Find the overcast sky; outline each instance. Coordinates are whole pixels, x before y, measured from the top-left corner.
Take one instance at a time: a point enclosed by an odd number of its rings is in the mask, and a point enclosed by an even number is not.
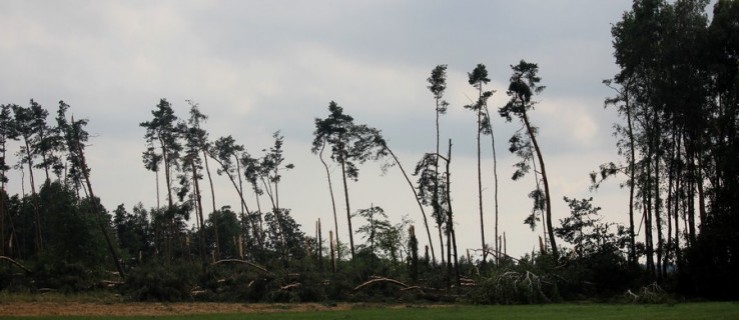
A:
[[[544,91],[530,117],[540,128],[540,142],[550,178],[554,219],[570,214],[561,197],[593,197],[608,221],[626,221],[627,193],[614,181],[595,193],[588,192],[589,173],[605,162],[618,160],[611,125],[618,120],[613,110],[603,109],[603,100],[613,93],[600,82],[618,72],[612,54],[610,28],[632,4],[627,0],[424,1],[103,1],[89,1],[0,1],[0,102],[27,105],[32,98],[54,113],[60,99],[69,104],[76,118],[88,118],[92,138],[87,149],[95,191],[110,211],[123,202],[128,210],[139,201],[149,208],[156,205],[155,175],[145,170],[140,157],[145,145],[140,122],[149,120],[160,98],[168,98],[180,118],[187,118],[188,100],[195,101],[210,118],[205,125],[212,139],[229,134],[256,156],[272,144],[271,134],[280,129],[285,136],[286,159],[296,167],[283,175],[280,198],[306,232],[312,235],[315,221],[320,217],[326,230],[334,228],[326,177],[318,157],[310,152],[315,117],[326,117],[329,102],[334,100],[359,122],[381,129],[407,170],[411,170],[424,153],[434,150],[434,102],[425,82],[434,66],[447,63],[449,112],[441,120],[442,141],[453,140],[452,185],[460,248],[480,248],[476,195],[475,114],[462,108],[476,95],[466,76],[479,63],[485,64],[492,80],[487,89],[497,90],[489,104],[493,113],[509,99],[505,92],[512,65],[522,60],[538,63]],[[493,115],[499,163],[501,231],[507,233],[509,253],[516,257],[532,250],[542,229],[533,232],[523,222],[532,205],[526,194],[534,187],[534,176],[511,182],[515,158],[507,151],[507,140],[521,123],[507,123]],[[359,182],[350,184],[352,209],[381,205],[396,223],[405,214],[422,229],[422,218],[410,190],[396,167],[383,176],[378,163],[360,166]],[[483,140],[485,226],[489,244],[493,242],[493,204],[492,153],[489,138]],[[226,177],[216,177],[218,203],[238,208],[235,193]],[[20,174],[11,174],[10,192],[20,192]],[[338,185],[341,171],[334,167],[333,178]]]

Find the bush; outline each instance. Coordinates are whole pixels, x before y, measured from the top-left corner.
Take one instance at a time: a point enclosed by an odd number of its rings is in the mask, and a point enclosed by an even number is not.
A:
[[[188,300],[192,299],[191,291],[194,286],[195,281],[200,269],[196,266],[187,264],[165,265],[154,263],[150,263],[133,269],[128,274],[123,289],[125,294],[131,299],[138,301],[171,301],[169,302]]]
[[[89,268],[81,263],[70,263],[63,260],[49,262],[39,261],[33,271],[33,277],[36,282],[37,288],[47,288],[57,290],[64,293],[78,292],[93,289],[99,281],[98,276],[94,270]]]

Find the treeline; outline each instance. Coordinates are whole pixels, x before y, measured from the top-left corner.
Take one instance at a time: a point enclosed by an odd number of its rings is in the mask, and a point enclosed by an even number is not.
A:
[[[653,1],[635,1],[632,9],[612,29],[616,61],[622,70],[605,83],[616,91],[615,96],[606,100],[606,105],[617,110],[623,121],[615,126],[619,154],[623,156],[623,163],[607,163],[591,175],[596,186],[609,176],[622,176],[629,191],[629,235],[628,260],[636,265],[642,256],[649,276],[661,281],[679,272],[681,290],[706,296],[737,296],[734,288],[739,284],[739,278],[734,271],[739,267],[735,258],[739,249],[738,232],[739,174],[737,163],[739,156],[737,129],[739,118],[737,94],[739,90],[739,27],[737,23],[739,5],[738,1],[718,1],[713,8],[713,18],[710,22],[705,11],[708,1],[677,1],[673,3]],[[643,235],[643,242],[636,239],[640,230]]]
[[[737,142],[739,71],[738,1],[718,1],[710,23],[705,12],[708,1],[688,0],[672,2],[639,0],[612,29],[616,61],[621,71],[606,83],[616,94],[605,105],[616,109],[623,120],[614,127],[621,160],[605,164],[590,175],[595,189],[609,177],[620,177],[629,192],[628,226],[604,222],[592,200],[564,198],[570,208],[570,216],[553,222],[547,168],[530,115],[544,89],[537,64],[523,60],[512,66],[506,104],[497,109],[499,117],[520,127],[508,140],[508,150],[519,158],[512,180],[533,175],[531,214],[523,222],[542,228],[538,251],[519,258],[507,256],[505,233],[498,229],[498,180],[495,132],[488,101],[493,92],[485,65],[479,63],[468,75],[468,82],[477,92],[477,99],[464,107],[474,113],[480,229],[480,248],[458,249],[450,180],[453,142],[442,140],[439,118],[446,112],[446,64],[434,67],[427,81],[435,116],[435,149],[423,155],[412,170],[406,170],[378,129],[358,122],[333,100],[325,118],[316,118],[312,150],[326,167],[327,192],[333,211],[333,229],[318,221],[309,230],[295,223],[290,210],[280,205],[280,178],[294,167],[284,156],[282,134],[274,132],[274,143],[256,156],[231,136],[212,139],[206,129],[207,116],[190,100],[188,117],[179,117],[170,102],[162,98],[151,112],[151,119],[140,124],[144,137],[143,166],[155,176],[157,206],[120,206],[108,212],[94,193],[85,159],[86,121],[67,117],[69,106],[61,100],[52,123],[47,110],[32,99],[29,107],[12,104],[0,106],[0,162],[2,187],[0,195],[0,289],[11,291],[57,290],[66,292],[113,288],[136,300],[347,301],[415,299],[497,303],[536,303],[585,298],[613,298],[646,302],[665,301],[669,293],[714,298],[736,298],[739,215],[739,183]],[[361,164],[381,160],[404,176],[422,218],[423,231],[404,217],[394,224],[380,205],[352,210],[349,182],[358,181]],[[489,137],[493,154],[494,200],[492,237],[485,235],[486,211],[483,207],[481,151],[484,137]],[[233,186],[232,194],[216,194],[213,179],[220,176]],[[222,206],[219,199],[237,196],[238,207]],[[22,181],[7,181],[8,170],[21,171]],[[331,166],[339,167],[341,186],[333,184]],[[5,183],[20,185],[21,194],[10,196]],[[10,166],[7,155],[15,150],[18,161]],[[339,219],[346,219],[347,230],[339,230]],[[419,247],[419,236],[425,238],[426,248]]]

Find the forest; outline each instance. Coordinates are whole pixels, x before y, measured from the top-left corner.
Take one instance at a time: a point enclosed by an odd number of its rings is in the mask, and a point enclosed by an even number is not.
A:
[[[31,100],[27,105],[11,103],[0,105],[0,292],[14,293],[112,291],[136,301],[249,301],[258,302],[405,301],[458,302],[488,304],[526,304],[589,300],[655,303],[688,299],[739,300],[739,146],[739,1],[719,0],[711,8],[706,0],[638,0],[612,27],[613,54],[619,72],[602,83],[613,91],[601,106],[620,117],[613,127],[618,158],[583,173],[590,176],[593,191],[605,184],[619,184],[629,201],[623,204],[629,224],[606,222],[591,198],[563,198],[571,210],[565,219],[552,219],[552,202],[563,199],[550,193],[546,157],[540,145],[539,130],[530,117],[545,90],[537,63],[523,60],[511,64],[508,88],[496,88],[507,95],[508,102],[497,107],[487,103],[494,92],[484,63],[467,73],[468,83],[477,93],[465,107],[474,115],[480,226],[459,225],[454,209],[450,165],[454,160],[454,141],[441,137],[439,119],[446,113],[447,64],[433,66],[427,80],[429,111],[436,115],[435,149],[418,156],[416,167],[404,168],[378,128],[355,120],[338,102],[328,101],[325,115],[315,119],[311,153],[325,166],[326,197],[333,209],[333,219],[301,227],[280,201],[281,176],[298,169],[284,155],[284,138],[280,130],[273,134],[273,144],[257,157],[231,136],[212,137],[207,130],[208,115],[192,100],[187,114],[177,114],[168,99],[154,101],[149,120],[138,124],[143,137],[141,163],[156,179],[156,207],[146,208],[142,204],[108,207],[95,194],[91,177],[95,172],[86,159],[93,138],[85,129],[90,119],[70,117],[72,107],[62,100],[54,109]],[[394,222],[380,206],[353,208],[348,182],[358,183],[362,164],[379,160],[400,170],[423,220]],[[498,228],[498,186],[525,177],[530,183],[530,214],[523,223],[543,228],[536,251],[517,258],[507,254],[505,233]],[[498,177],[493,117],[520,126],[503,144],[518,159],[513,177]],[[480,145],[492,145],[495,179],[494,212],[484,220]],[[241,204],[235,207],[221,204],[212,179],[226,179]],[[479,248],[457,248],[457,232],[479,232]],[[10,171],[19,171],[22,180],[9,180]],[[485,224],[494,224],[494,234],[485,235]],[[7,194],[9,185],[21,190],[20,194]]]

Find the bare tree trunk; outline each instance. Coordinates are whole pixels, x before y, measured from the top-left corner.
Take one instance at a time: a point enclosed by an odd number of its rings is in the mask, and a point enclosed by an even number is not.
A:
[[[43,251],[43,239],[41,231],[40,209],[39,200],[37,194],[35,185],[35,181],[33,173],[33,163],[30,146],[28,140],[25,140],[26,150],[26,154],[28,158],[28,162],[29,176],[32,193],[33,201],[35,229],[36,237],[35,236],[36,247],[39,252]]]
[[[664,247],[662,227],[661,209],[662,205],[660,185],[660,168],[661,160],[658,140],[661,139],[661,133],[660,126],[658,122],[658,116],[655,110],[654,119],[654,126],[657,130],[655,138],[655,148],[657,149],[655,153],[655,182],[654,186],[655,200],[654,207],[658,241],[657,242],[657,275],[658,279],[662,279],[662,257],[664,253]]]
[[[157,209],[161,208],[160,199],[160,195],[159,176],[159,172],[157,169],[155,172],[155,179],[156,193],[157,205]],[[77,190],[78,195],[79,197],[79,187]]]
[[[343,186],[344,190],[345,198],[346,209],[348,224],[350,244],[350,249],[353,260],[355,256],[355,251],[353,239],[353,231],[351,221],[351,213],[350,206],[348,189],[346,173],[345,166],[345,162],[343,158],[340,161],[342,173]]]
[[[486,104],[485,109],[488,120],[489,118],[488,124],[491,137],[491,143],[493,158],[493,165],[494,187],[495,188],[494,193],[494,222],[495,220],[494,227],[495,245],[496,251],[495,256],[496,264],[500,257],[499,227],[499,215],[498,192],[498,185],[497,162],[497,158],[495,144],[495,138],[493,129],[492,124],[492,119],[490,116],[489,110]]]
[[[552,248],[552,253],[556,258],[558,255],[558,250],[551,221],[551,195],[549,189],[549,185],[544,162],[542,154],[534,133],[527,116],[526,112],[523,112],[523,119],[532,142],[534,146],[540,167],[541,170],[542,180],[544,187],[546,207],[546,219],[545,223],[547,230],[550,244]]]
[[[325,144],[324,142],[319,153],[319,158],[324,167],[326,171],[327,178],[332,207],[333,216],[334,220],[337,243],[337,256],[339,260],[341,257],[338,244],[338,224],[337,211],[334,194],[333,190],[331,177],[329,167],[323,158],[323,152],[325,148]]]
[[[98,205],[98,201],[94,195],[89,176],[89,170],[86,163],[84,153],[80,145],[80,141],[75,138],[75,141],[80,160],[80,167],[85,179],[89,194],[88,199],[90,202],[91,207],[94,211],[93,214],[96,218],[106,241],[109,251],[121,278],[125,280],[125,273],[118,257],[106,228],[102,216],[101,218],[102,213]],[[72,118],[72,123],[74,126],[74,118]]]
[[[654,251],[653,243],[652,222],[652,200],[651,191],[652,193],[651,184],[651,155],[652,153],[650,144],[647,161],[644,161],[646,166],[646,186],[642,192],[645,199],[643,200],[645,233],[646,256],[648,273],[653,277],[655,276]]]
[[[330,261],[332,268],[332,272],[334,272],[335,273],[337,269],[336,260],[334,252],[335,251],[334,238],[333,231],[329,230],[329,234],[330,254]]]
[[[414,198],[416,201],[422,214],[423,220],[431,250],[432,260],[435,265],[436,262],[434,250],[433,243],[425,211],[414,186],[399,160],[394,153],[387,145],[383,144],[383,148],[391,155],[404,177],[409,186],[414,194]]]
[[[434,170],[435,179],[433,201],[434,213],[439,216],[442,212],[436,212],[437,210],[441,210],[441,205],[439,202],[439,165],[440,143],[440,132],[439,115],[440,99],[436,98],[435,124],[436,130],[436,142]],[[444,249],[442,233],[442,223],[437,223],[437,227],[440,244],[441,264],[444,265]],[[433,248],[431,246],[432,256],[434,255]],[[424,222],[426,225],[426,219],[424,213]],[[435,257],[433,259],[434,265],[436,262]],[[427,232],[428,234],[428,226],[426,226]],[[431,243],[430,238],[428,243]],[[417,194],[416,197],[418,199]],[[415,187],[414,192],[415,194]]]
[[[319,272],[323,272],[322,249],[322,227],[320,218],[318,218],[316,225],[317,233],[316,237],[317,241],[317,246],[316,250],[317,254],[317,260],[318,268]]]
[[[451,198],[450,168],[451,158],[452,141],[453,140],[449,139],[449,144],[447,156],[446,169],[446,188],[447,194],[448,216],[448,229],[451,236],[451,240],[454,253],[453,261],[454,265],[456,284],[457,290],[460,290],[461,283],[460,278],[460,272],[458,262],[458,256],[456,238],[456,234],[453,222],[453,214]]]
[[[202,199],[200,191],[197,172],[197,168],[193,160],[190,161],[193,177],[193,181],[195,192],[195,196],[197,207],[196,206],[197,216],[200,224],[199,229],[199,236],[200,254],[203,266],[205,268],[207,261],[205,241],[205,229],[203,213]]]
[[[216,192],[213,186],[213,177],[210,173],[210,166],[208,163],[208,153],[203,148],[203,160],[205,163],[205,172],[208,176],[208,182],[210,185],[210,201],[213,206],[212,214],[219,210],[216,207]],[[210,215],[214,226],[217,226],[213,229],[215,232],[215,250],[214,254],[215,256],[215,260],[221,260],[221,248],[220,237],[218,229],[218,214]]]
[[[476,138],[477,150],[477,165],[478,199],[478,203],[480,223],[481,240],[482,258],[482,265],[484,266],[486,263],[487,252],[486,248],[483,209],[482,186],[481,158],[481,147],[480,142],[482,125],[481,124],[481,110],[477,110],[477,134]],[[479,90],[481,95],[482,86],[480,84]]]
[[[636,186],[635,177],[636,165],[635,145],[633,131],[633,126],[630,107],[627,93],[625,98],[629,141],[630,152],[629,173],[630,174],[629,181],[629,237],[630,241],[629,246],[629,261],[635,267],[638,263],[636,255],[636,242],[634,218],[634,202],[635,184]]]
[[[239,197],[240,203],[246,211],[247,215],[251,216],[251,212],[243,197],[243,193],[239,187],[235,179],[231,173],[227,170],[225,170],[226,167],[215,157],[210,157],[214,160],[223,168],[226,175],[228,177],[236,191]],[[256,236],[256,228],[252,222],[248,219],[246,219],[248,224],[252,229]],[[261,246],[263,240],[259,237],[257,237],[257,240]],[[217,248],[220,246],[217,239],[216,241]],[[218,229],[216,226],[216,236],[218,233]],[[244,220],[242,213],[242,224]]]

